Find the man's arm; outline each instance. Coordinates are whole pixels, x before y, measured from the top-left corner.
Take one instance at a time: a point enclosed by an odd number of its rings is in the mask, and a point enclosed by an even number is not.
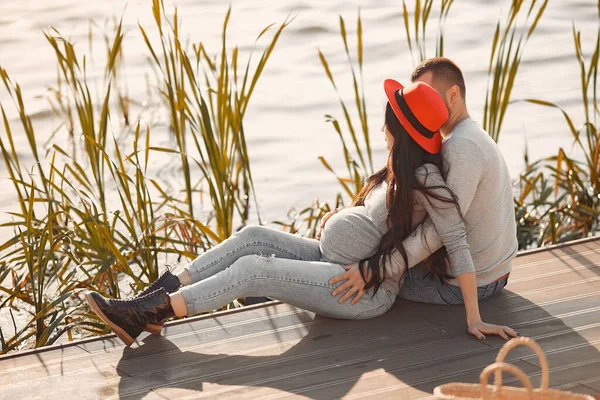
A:
[[[476,193],[479,182],[487,161],[481,149],[470,139],[462,137],[453,137],[444,144],[444,161],[449,170],[446,179],[447,185],[458,199],[458,203],[463,216],[466,215]],[[429,217],[421,224],[402,242],[407,254],[409,268],[414,266],[442,247],[442,241]],[[402,274],[406,267],[403,257],[398,251],[394,251],[389,261],[385,260],[388,275]]]

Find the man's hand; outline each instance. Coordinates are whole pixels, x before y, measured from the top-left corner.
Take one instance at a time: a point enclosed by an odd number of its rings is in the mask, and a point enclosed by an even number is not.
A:
[[[477,293],[476,276],[472,271],[468,273],[462,274],[457,277],[464,301],[468,331],[473,336],[480,340],[485,340],[485,334],[494,334],[498,335],[504,339],[509,341],[509,336],[514,337],[518,336],[517,332],[506,326],[500,326],[486,323],[481,320],[479,309]]]
[[[323,216],[318,230],[317,232],[316,239],[319,240],[320,240],[322,231],[325,226],[326,223],[329,218],[338,212],[338,210],[337,208],[331,211],[330,211]]]
[[[486,323],[480,320],[476,320],[468,323],[468,332],[475,337],[480,340],[485,340],[485,334],[495,334],[500,336],[505,340],[509,340],[509,336],[512,337],[516,337],[520,335],[511,328],[507,326],[502,326],[491,324]]]
[[[360,271],[359,264],[357,263],[343,267],[347,271],[333,278],[329,282],[330,286],[339,282],[346,281],[331,293],[334,297],[343,292],[347,292],[339,299],[339,303],[345,303],[350,297],[355,296],[351,302],[352,305],[357,304],[364,294],[365,281]]]

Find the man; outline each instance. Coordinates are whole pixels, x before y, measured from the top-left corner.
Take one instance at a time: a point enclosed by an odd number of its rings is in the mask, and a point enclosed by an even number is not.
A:
[[[408,269],[398,295],[402,299],[438,304],[465,304],[468,331],[481,340],[485,339],[485,334],[497,334],[505,339],[518,334],[510,328],[484,323],[479,316],[478,301],[494,295],[505,286],[518,248],[511,181],[506,163],[497,145],[469,115],[466,105],[466,89],[463,75],[459,67],[448,58],[436,57],[422,62],[412,73],[411,80],[425,82],[434,88],[445,102],[449,112],[449,120],[440,128],[444,141],[441,151],[447,171],[446,180],[448,186],[456,196],[467,227],[467,238],[476,271],[461,271],[448,281],[442,281],[428,273],[427,267],[423,261],[442,246],[442,242],[432,224],[427,220],[403,241],[408,261]],[[331,284],[346,281],[331,293],[335,296],[346,291],[340,302],[354,295],[353,304],[363,296],[364,281],[356,264],[346,267],[347,272],[331,280]],[[407,266],[402,256],[396,250],[386,267],[389,274],[401,273]]]

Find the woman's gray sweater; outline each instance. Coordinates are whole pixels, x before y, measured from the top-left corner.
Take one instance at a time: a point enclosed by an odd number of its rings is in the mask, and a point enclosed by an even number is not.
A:
[[[369,257],[375,253],[384,234],[388,231],[386,197],[387,185],[381,183],[371,191],[365,200],[365,205],[346,208],[333,215],[327,222],[321,236],[320,243],[321,251],[325,260],[344,265],[352,264]],[[465,226],[458,208],[453,204],[426,197],[420,191],[414,190],[415,201],[413,213],[413,227],[419,226],[428,215],[443,239],[446,247],[454,275],[475,270],[467,242]],[[446,189],[446,184],[437,167],[431,164],[425,164],[415,171],[416,179],[432,192],[445,199],[450,199],[450,194]],[[392,271],[381,286],[393,292],[398,292],[400,278],[403,271]]]

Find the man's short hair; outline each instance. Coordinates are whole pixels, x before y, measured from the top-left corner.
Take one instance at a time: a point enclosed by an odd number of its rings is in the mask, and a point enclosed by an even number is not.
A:
[[[414,70],[411,76],[411,81],[413,82],[430,70],[433,76],[433,80],[447,85],[448,88],[454,85],[458,86],[463,99],[466,99],[466,90],[464,78],[461,70],[454,62],[447,58],[443,57],[435,57],[422,61]]]

